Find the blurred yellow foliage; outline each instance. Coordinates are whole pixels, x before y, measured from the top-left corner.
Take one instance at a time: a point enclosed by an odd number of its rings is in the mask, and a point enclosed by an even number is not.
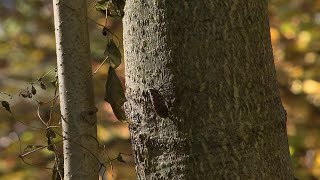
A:
[[[315,63],[317,58],[317,54],[313,52],[308,52],[307,54],[306,52],[304,59],[305,63],[310,64],[311,64]]]
[[[299,33],[298,38],[296,42],[297,50],[301,51],[305,51],[307,49],[312,37],[311,33],[307,31],[303,31]]]
[[[30,43],[31,39],[29,35],[25,34],[21,34],[19,37],[19,42],[23,45],[28,45]]]
[[[303,83],[303,89],[304,93],[309,94],[316,94],[320,93],[320,83],[316,81],[312,80],[305,80]]]
[[[275,28],[270,27],[272,28],[270,28],[271,40],[273,44],[277,43],[280,37],[280,35],[279,31]]]
[[[315,160],[314,165],[312,169],[312,172],[315,176],[320,177],[320,150],[319,148],[316,152]]]
[[[107,142],[111,140],[112,139],[112,135],[110,131],[109,131],[103,126],[99,124],[97,126],[97,135],[98,139],[99,139],[104,142]]]
[[[32,51],[30,55],[30,57],[33,61],[38,62],[39,62],[43,59],[45,54],[43,54],[45,53],[41,50],[35,49],[37,50]]]
[[[281,33],[288,39],[294,39],[296,36],[296,30],[295,32],[296,28],[293,24],[289,22],[286,22],[282,24],[280,28]]]

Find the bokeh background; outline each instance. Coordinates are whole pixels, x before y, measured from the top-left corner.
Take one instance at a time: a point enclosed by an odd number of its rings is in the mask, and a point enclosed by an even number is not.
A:
[[[33,126],[44,127],[37,115],[38,100],[44,102],[53,99],[55,89],[50,83],[55,77],[54,70],[42,79],[47,89],[41,89],[40,85],[36,80],[56,66],[55,43],[54,34],[52,4],[52,0],[0,0],[0,92],[9,93],[12,97],[0,93],[0,101],[8,101],[11,107],[12,115],[0,106],[0,180],[17,180],[50,179],[52,171],[43,167],[52,167],[54,163],[54,155],[46,149],[25,157],[25,161],[39,167],[33,167],[22,162],[19,156],[28,145],[46,145],[45,130],[35,130],[20,123],[17,119]],[[269,6],[270,22],[275,61],[282,100],[288,115],[287,127],[291,154],[294,164],[296,177],[305,180],[320,179],[320,43],[320,0],[269,0]],[[100,159],[107,160],[106,153],[112,158],[116,158],[119,152],[131,154],[131,148],[129,134],[126,124],[117,121],[109,105],[103,101],[105,83],[107,75],[107,65],[104,65],[94,76],[96,103],[99,109],[98,116],[98,137],[102,145]],[[94,0],[87,0],[88,8],[89,24],[93,70],[97,68],[104,58],[103,52],[107,41],[106,37],[102,35],[100,26],[95,23],[104,24],[104,16],[94,10]],[[113,172],[108,165],[105,177],[110,180],[112,175],[116,179],[135,179],[133,158],[129,155],[123,155],[124,163],[113,161]],[[53,113],[51,120],[54,125],[59,125],[59,107],[57,103],[52,109],[50,103],[40,106],[40,115],[45,120],[49,119],[51,108]],[[31,98],[24,98],[18,95],[31,88],[32,81],[38,93]],[[118,75],[123,79],[124,69],[122,64],[117,70]],[[121,33],[115,28],[115,34],[121,39]]]

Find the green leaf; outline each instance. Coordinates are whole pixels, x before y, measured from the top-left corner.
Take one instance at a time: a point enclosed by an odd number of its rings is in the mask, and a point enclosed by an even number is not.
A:
[[[118,48],[112,39],[110,39],[105,50],[104,54],[110,57],[113,64],[114,64],[114,68],[117,68],[121,63],[121,58],[122,58],[120,50]]]
[[[63,159],[61,158],[59,158],[58,163],[56,160],[56,163],[55,163],[53,168],[52,175],[51,179],[54,180],[61,180],[61,179],[60,175],[61,173],[62,179],[64,174]],[[60,171],[60,174],[59,172]]]
[[[107,81],[106,86],[106,91],[104,100],[110,104],[117,119],[121,121],[125,121],[126,119],[125,114],[122,108],[123,105],[126,100],[123,87],[122,88],[121,82],[117,75],[115,71],[115,69],[110,66],[109,68]]]
[[[102,11],[106,11],[108,7],[109,1],[107,0],[101,0],[97,2],[95,6],[96,10],[101,12]]]
[[[103,4],[109,1],[110,0],[98,0],[97,3],[98,4]]]

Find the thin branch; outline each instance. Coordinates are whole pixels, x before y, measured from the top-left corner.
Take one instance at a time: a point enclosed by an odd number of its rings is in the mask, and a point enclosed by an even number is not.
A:
[[[53,101],[60,96],[58,95],[55,96],[51,99],[48,101],[44,102],[36,100],[39,105],[42,105],[47,104]]]
[[[55,70],[56,72],[57,68],[56,66],[55,68],[53,68],[39,78],[37,79],[39,80],[34,81],[36,82],[34,83],[39,82],[46,76],[51,72],[54,70]]]
[[[51,122],[53,110],[55,103],[56,105],[57,99],[58,86],[55,87],[53,102],[52,100],[52,103],[50,109],[49,119],[47,123],[50,127],[51,126]]]
[[[87,18],[95,23],[95,24],[104,28],[114,37],[116,38],[118,43],[116,44],[118,44],[117,47],[119,47],[121,42],[120,43],[120,39],[111,31],[105,26],[101,24],[98,23],[94,20],[89,17]]]
[[[11,118],[15,121],[19,122],[24,125],[33,129],[44,130],[45,130],[45,128],[37,127],[29,125],[24,122],[20,120],[16,119],[12,113],[9,114],[11,114]]]
[[[107,59],[108,61],[109,56],[107,56],[99,66],[94,72],[93,75],[95,75],[100,69],[106,61]]]
[[[8,93],[2,92],[0,92],[0,94],[6,95],[7,96],[11,99],[12,99],[12,95]]]
[[[22,158],[31,154],[33,154],[33,153],[46,148],[48,147],[64,141],[66,139],[64,139],[54,142],[51,143],[51,144],[37,148],[33,150],[27,152],[23,154],[19,155],[19,157],[23,157]]]
[[[40,114],[40,106],[38,105],[37,109],[37,113],[38,117],[43,124],[47,127],[47,123],[45,123]]]

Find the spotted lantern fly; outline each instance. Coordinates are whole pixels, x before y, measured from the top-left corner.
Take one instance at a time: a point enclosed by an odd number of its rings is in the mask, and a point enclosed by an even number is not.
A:
[[[147,91],[149,95],[151,100],[152,106],[157,115],[158,115],[163,118],[165,118],[169,116],[169,112],[167,104],[165,100],[159,92],[158,90],[154,89],[148,89],[148,91]]]

